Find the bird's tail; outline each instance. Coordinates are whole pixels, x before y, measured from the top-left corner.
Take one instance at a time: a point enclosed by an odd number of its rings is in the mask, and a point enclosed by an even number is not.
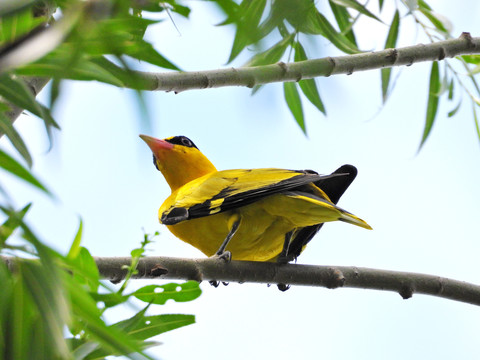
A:
[[[366,229],[372,230],[372,228],[370,225],[360,218],[348,212],[344,211],[342,211],[341,217],[337,220],[342,221],[351,224],[359,226]]]

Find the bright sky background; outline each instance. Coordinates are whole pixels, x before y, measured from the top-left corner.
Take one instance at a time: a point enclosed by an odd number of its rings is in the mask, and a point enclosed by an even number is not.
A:
[[[12,179],[8,186],[19,208],[34,199],[35,205],[27,218],[40,236],[61,251],[67,250],[77,229],[80,215],[84,222],[84,244],[95,256],[125,256],[142,241],[143,229],[151,233],[159,230],[162,234],[150,248],[150,254],[183,257],[203,257],[200,252],[173,237],[157,220],[157,209],[170,192],[162,176],[152,165],[151,152],[137,135],[143,133],[162,138],[173,135],[188,135],[219,169],[264,167],[307,168],[327,174],[346,162],[359,168],[359,176],[338,204],[366,220],[375,230],[369,231],[343,223],[327,224],[299,258],[298,263],[355,266],[426,273],[478,283],[480,274],[479,202],[480,198],[480,142],[476,135],[469,99],[465,96],[462,108],[456,117],[447,119],[446,114],[458,101],[441,103],[438,118],[430,137],[420,153],[416,154],[423,130],[430,63],[402,68],[393,95],[385,107],[381,107],[379,71],[319,79],[318,84],[328,112],[327,118],[310,106],[305,106],[308,132],[306,138],[292,118],[284,102],[280,84],[269,85],[252,98],[249,89],[235,88],[186,92],[178,95],[161,93],[148,94],[152,125],[150,129],[139,122],[139,113],[132,92],[94,83],[66,83],[55,116],[62,127],[50,152],[39,120],[26,115],[16,122],[35,158],[34,172],[56,193],[58,201],[53,201]],[[419,295],[407,301],[394,293],[364,290],[293,287],[283,294],[274,286],[245,284],[214,288],[203,282],[203,294],[197,301],[155,307],[152,313],[187,313],[196,315],[196,324],[162,335],[157,339],[164,343],[151,352],[161,359],[217,359],[274,358],[279,360],[292,358],[359,359],[473,359],[479,357],[480,309],[471,305]],[[231,29],[213,27],[221,20],[211,6],[193,3],[192,22],[173,15],[180,35],[169,20],[152,28],[148,36],[158,49],[186,70],[214,69],[224,66],[233,38]],[[466,30],[480,36],[479,4],[475,2],[452,3],[438,0],[430,4],[453,21],[455,36]],[[385,40],[385,27],[365,21],[357,32],[363,49],[378,49]],[[411,45],[423,40],[407,21],[401,29],[401,45]],[[320,55],[337,54],[326,41],[319,41]],[[111,319],[129,316],[129,308],[118,311]],[[386,18],[389,22],[393,14],[386,9]],[[147,282],[139,281],[134,286],[143,286]]]

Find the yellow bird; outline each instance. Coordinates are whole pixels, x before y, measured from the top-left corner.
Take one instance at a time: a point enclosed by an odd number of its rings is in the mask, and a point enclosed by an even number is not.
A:
[[[140,135],[153,152],[154,165],[161,171],[169,185],[172,192],[159,209],[159,219],[175,236],[192,245],[208,256],[229,254],[233,260],[267,261],[290,261],[296,258],[324,223],[339,220],[368,229],[372,229],[365,221],[334,205],[356,176],[356,168],[346,164],[330,175],[320,175],[311,170],[299,171],[273,168],[228,170],[218,171],[215,167],[200,151],[191,140],[184,136],[174,136],[162,140],[144,135]]]

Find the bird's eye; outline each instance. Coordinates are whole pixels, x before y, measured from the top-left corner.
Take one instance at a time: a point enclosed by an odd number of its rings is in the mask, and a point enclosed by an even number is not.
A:
[[[197,148],[195,145],[188,137],[184,136],[176,136],[169,138],[165,139],[165,141],[175,145],[179,145],[192,148]]]
[[[193,143],[188,138],[184,137],[182,137],[181,140],[182,145],[189,147],[192,147],[193,145]]]

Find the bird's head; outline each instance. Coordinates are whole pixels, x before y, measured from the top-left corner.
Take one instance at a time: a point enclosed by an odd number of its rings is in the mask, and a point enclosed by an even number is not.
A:
[[[156,168],[161,171],[171,188],[172,192],[190,181],[217,170],[204,154],[202,154],[193,142],[188,138],[184,136],[174,136],[162,140],[145,135],[140,135],[140,138],[145,141],[150,148],[153,154],[153,161]]]

